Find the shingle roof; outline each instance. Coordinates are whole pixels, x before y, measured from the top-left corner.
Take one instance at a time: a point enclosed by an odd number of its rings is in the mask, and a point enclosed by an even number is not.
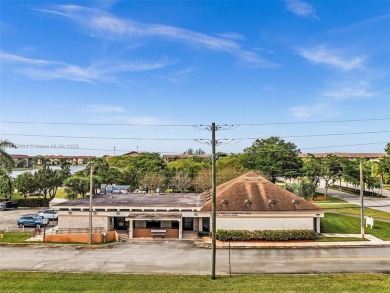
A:
[[[201,194],[189,193],[168,193],[164,194],[109,194],[111,195],[103,194],[97,194],[93,196],[93,208],[100,207],[127,207],[131,208],[134,207],[153,208],[164,207],[187,208],[198,208],[202,206],[203,202],[203,198]],[[64,207],[89,207],[89,197],[84,197],[82,198],[54,205],[59,208]]]
[[[306,211],[311,212],[322,211],[319,207],[290,192],[283,188],[276,185],[253,172],[249,172],[217,187],[216,198],[216,209],[218,212],[229,211],[256,211],[277,212]],[[205,203],[201,211],[212,211],[212,202],[209,198]],[[298,201],[294,203],[293,201]]]

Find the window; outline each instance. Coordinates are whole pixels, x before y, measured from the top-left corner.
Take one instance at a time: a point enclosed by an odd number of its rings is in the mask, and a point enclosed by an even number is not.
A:
[[[172,229],[179,229],[179,222],[177,221],[172,221]]]
[[[161,224],[160,221],[146,221],[146,228],[151,229],[159,229],[161,228]]]

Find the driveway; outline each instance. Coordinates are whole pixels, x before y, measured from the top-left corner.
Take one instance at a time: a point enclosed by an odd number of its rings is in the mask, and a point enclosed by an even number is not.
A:
[[[18,227],[17,222],[19,218],[20,217],[25,214],[36,214],[41,210],[46,209],[44,208],[20,208],[16,209],[8,210],[4,211],[0,211],[0,231],[6,231],[8,226],[8,231],[18,232],[23,231],[21,230],[23,229]],[[35,228],[31,228],[25,227],[25,231],[29,231],[33,232]]]
[[[39,245],[18,247],[12,246],[0,246],[0,253],[1,257],[0,270],[35,271],[66,272],[134,273],[202,274],[210,274],[211,268],[211,249],[196,248],[188,241],[149,241],[145,242],[137,241],[129,241],[117,245],[113,248],[100,248],[90,249],[64,245],[56,248],[45,248]],[[367,272],[371,273],[378,272],[390,273],[390,248],[377,248],[297,249],[231,249],[231,265],[232,273],[349,273]],[[217,274],[229,274],[229,249],[217,249]]]

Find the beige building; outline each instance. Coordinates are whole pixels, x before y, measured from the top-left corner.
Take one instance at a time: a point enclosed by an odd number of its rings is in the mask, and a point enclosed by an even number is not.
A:
[[[198,194],[192,193],[169,193],[165,194],[99,194],[93,196],[93,228],[104,231],[121,230],[128,234],[128,238],[147,237],[153,237],[182,238],[187,233],[210,231],[211,224],[211,197],[209,193]],[[216,225],[218,229],[237,230],[314,230],[320,233],[320,218],[324,216],[323,210],[292,193],[251,172],[223,184],[217,187],[217,216]],[[54,207],[59,210],[59,230],[83,229],[88,228],[89,214],[88,197],[59,204]]]

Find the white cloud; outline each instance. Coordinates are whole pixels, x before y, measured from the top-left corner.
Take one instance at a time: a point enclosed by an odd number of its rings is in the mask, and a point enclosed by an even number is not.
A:
[[[3,52],[0,52],[0,59],[5,62],[14,62],[27,64],[34,65],[52,65],[61,64],[58,62],[49,60],[37,59],[26,58],[21,56],[16,55]]]
[[[243,37],[239,34],[231,33],[222,37],[217,37],[189,30],[183,28],[158,24],[149,24],[136,21],[129,19],[125,19],[117,17],[107,12],[96,9],[73,5],[58,5],[51,9],[39,10],[39,11],[63,16],[74,21],[81,26],[89,28],[93,35],[108,38],[145,37],[151,37],[171,39],[206,48],[210,50],[220,51],[234,55],[246,62],[259,67],[269,67],[274,64],[264,59],[256,53],[242,49],[240,44],[236,40]]]
[[[83,112],[100,113],[119,113],[126,112],[126,109],[122,107],[118,106],[110,105],[101,105],[95,104],[97,105],[88,105],[84,107],[79,109],[79,110]]]
[[[358,98],[367,98],[374,97],[379,95],[379,93],[374,92],[370,91],[370,85],[366,82],[364,80],[350,86],[343,86],[336,89],[330,90],[323,93],[324,96],[332,97],[338,100],[342,100]]]
[[[84,107],[79,109],[79,110],[84,112],[99,113],[121,113],[126,112],[126,109],[122,107],[118,106],[111,105],[93,104],[95,105],[88,105]]]
[[[118,74],[126,72],[134,72],[154,70],[166,67],[174,62],[167,60],[152,62],[133,61],[135,62],[103,61],[95,62],[88,66],[84,67],[67,63],[49,60],[27,58],[12,54],[1,52],[0,57],[2,61],[10,62],[21,66],[13,68],[22,74],[34,79],[43,80],[50,80],[59,79],[77,81],[92,83],[99,81],[110,82],[118,82],[115,76]]]
[[[303,119],[315,117],[318,118],[327,118],[332,117],[340,115],[339,114],[338,110],[326,103],[319,102],[312,105],[303,105],[292,107],[289,110],[293,117]]]
[[[342,56],[340,50],[332,49],[327,48],[324,44],[313,48],[298,49],[298,54],[304,58],[316,64],[323,64],[328,65],[347,71],[362,68],[363,64],[366,59],[364,56],[350,57],[346,57]]]
[[[287,9],[293,13],[298,16],[315,18],[318,19],[316,12],[313,6],[309,3],[297,0],[286,0],[286,5]]]

